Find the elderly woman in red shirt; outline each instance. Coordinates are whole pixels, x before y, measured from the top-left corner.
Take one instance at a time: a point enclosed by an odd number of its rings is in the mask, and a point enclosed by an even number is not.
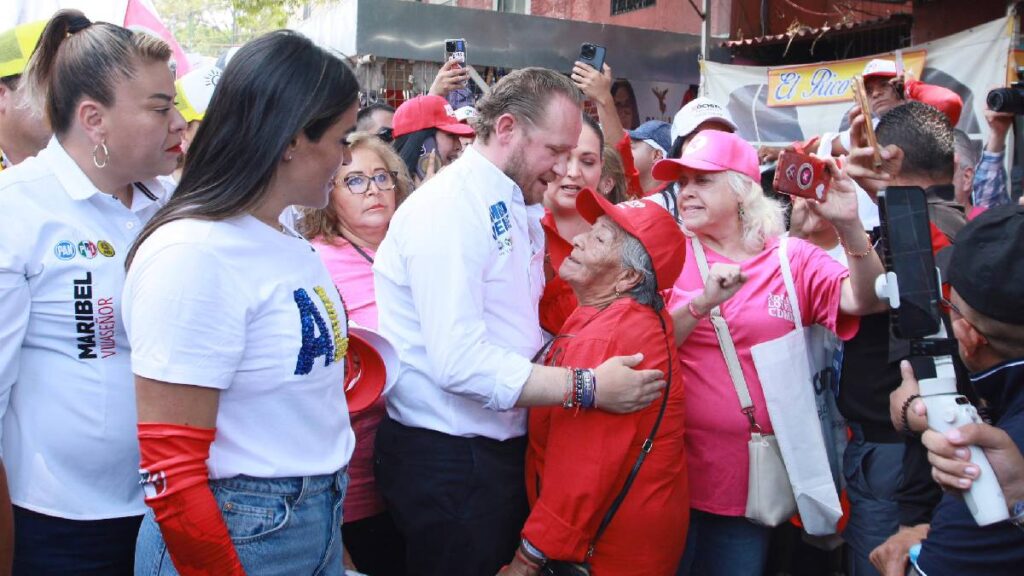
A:
[[[576,410],[593,404],[593,381],[577,376],[566,384],[566,401],[562,408],[531,408],[526,482],[532,510],[522,531],[523,543],[503,575],[537,575],[546,562],[588,563],[593,575],[650,576],[673,574],[684,546],[689,504],[684,442],[684,394],[670,317],[659,292],[672,286],[682,269],[686,242],[672,217],[654,202],[634,200],[615,205],[588,189],[580,194],[576,207],[593,228],[575,237],[572,251],[559,269],[559,274],[572,288],[580,304],[545,353],[545,364],[560,366],[590,366],[616,355],[636,353],[638,346],[644,357],[641,367],[664,370],[668,383],[664,397],[639,413],[616,415],[596,410]],[[638,459],[648,439],[654,442],[634,477]],[[599,529],[611,508],[616,509],[604,532]]]

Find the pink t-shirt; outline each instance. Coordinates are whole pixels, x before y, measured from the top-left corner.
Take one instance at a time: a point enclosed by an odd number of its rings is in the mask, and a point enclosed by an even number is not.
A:
[[[692,508],[725,516],[742,516],[745,512],[748,483],[748,444],[751,426],[743,413],[713,328],[709,320],[703,319],[678,349],[686,388],[687,404],[687,450]],[[770,239],[761,253],[739,265],[749,279],[739,292],[720,307],[728,324],[755,409],[755,419],[765,432],[773,431],[750,350],[752,346],[781,337],[795,328],[792,313],[778,259],[778,239]],[[819,248],[802,240],[790,239],[789,255],[802,317],[806,324],[820,324],[834,331],[844,340],[855,336],[860,319],[840,314],[841,282],[849,272]],[[681,275],[672,290],[668,305],[671,311],[682,307],[704,290],[699,269],[691,247]],[[736,264],[705,246],[709,266],[717,262]]]
[[[344,522],[352,522],[379,514],[385,510],[385,505],[375,486],[373,470],[373,457],[376,431],[386,411],[384,398],[382,397],[367,409],[351,415],[351,423],[356,439],[356,444],[348,469],[350,480],[343,506]],[[339,240],[339,244],[326,244],[318,237],[312,241],[341,295],[350,319],[359,326],[373,329],[377,328],[378,321],[373,279],[372,265],[347,241]],[[375,250],[363,248],[364,252],[372,259]]]

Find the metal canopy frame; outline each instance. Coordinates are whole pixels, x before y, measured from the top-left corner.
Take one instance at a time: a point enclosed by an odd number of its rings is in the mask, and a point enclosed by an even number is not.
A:
[[[467,59],[472,65],[512,68],[539,66],[569,72],[583,42],[591,42],[605,46],[608,51],[608,61],[617,77],[626,77],[631,80],[679,83],[696,83],[700,75],[698,59],[701,46],[701,36],[498,12],[486,10],[451,7],[399,0],[357,0],[356,50],[358,54],[372,54],[379,57],[441,62],[445,38],[465,38],[467,42]],[[727,62],[730,54],[726,48],[712,47],[709,60]]]

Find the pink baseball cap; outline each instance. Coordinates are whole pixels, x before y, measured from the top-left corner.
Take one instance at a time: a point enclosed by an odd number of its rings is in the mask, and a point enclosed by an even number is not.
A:
[[[683,150],[680,158],[662,159],[653,166],[652,173],[654,178],[663,181],[676,181],[685,168],[703,172],[719,172],[731,170],[747,175],[756,182],[760,182],[761,177],[757,152],[751,145],[739,136],[733,133],[714,130],[705,130],[700,132],[689,141]]]

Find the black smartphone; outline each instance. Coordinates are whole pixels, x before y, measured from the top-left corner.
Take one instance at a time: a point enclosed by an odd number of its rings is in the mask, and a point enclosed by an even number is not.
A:
[[[433,172],[436,173],[439,168],[439,158],[437,154],[437,144],[434,136],[429,136],[423,142],[416,168],[416,174],[421,181],[426,178],[431,169],[431,163],[433,163]]]
[[[884,262],[886,269],[896,275],[900,303],[899,307],[892,310],[891,322],[895,336],[906,339],[926,338],[938,332],[941,320],[939,304],[941,295],[932,248],[930,223],[925,192],[921,187],[891,186],[878,194]]]
[[[599,72],[603,72],[603,67],[605,60],[606,52],[606,48],[602,46],[590,43],[585,43],[581,45],[580,51],[579,60],[590,65]]]
[[[456,39],[445,39],[445,51],[444,58],[446,62],[450,60],[455,60],[459,62],[461,66],[466,66],[466,43],[465,39],[460,38]]]

